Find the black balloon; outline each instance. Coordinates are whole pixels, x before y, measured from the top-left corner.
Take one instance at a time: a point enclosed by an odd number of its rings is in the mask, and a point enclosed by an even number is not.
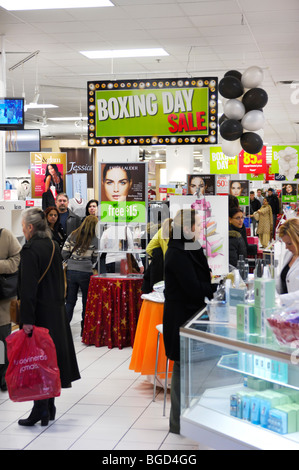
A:
[[[241,145],[244,151],[250,154],[255,154],[259,153],[262,149],[263,145],[263,141],[259,135],[253,132],[246,132],[241,136],[240,141]]]
[[[242,74],[239,71],[235,70],[231,70],[227,72],[223,75],[226,77],[227,76],[233,76],[239,80],[241,81]]]
[[[268,100],[268,96],[266,92],[266,91],[261,88],[252,88],[245,93],[242,99],[242,101],[245,107],[246,111],[254,110],[262,108],[267,104]]]
[[[222,123],[220,127],[220,134],[225,140],[232,141],[239,139],[243,132],[243,128],[241,124],[238,120],[230,119],[228,119]]]
[[[219,85],[219,93],[224,97],[230,99],[232,99],[240,97],[244,92],[244,88],[240,80],[237,78],[233,76],[225,76],[220,80]]]
[[[225,114],[221,114],[223,115],[219,118],[219,126],[225,121],[229,119]]]

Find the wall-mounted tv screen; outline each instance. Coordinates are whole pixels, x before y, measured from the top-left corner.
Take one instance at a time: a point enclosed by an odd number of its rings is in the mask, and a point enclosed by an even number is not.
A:
[[[24,115],[24,98],[0,98],[0,130],[7,130],[24,129],[25,116]]]
[[[26,129],[24,130],[18,130],[6,131],[5,142],[5,146],[6,152],[40,152],[41,145],[40,144],[40,129]]]

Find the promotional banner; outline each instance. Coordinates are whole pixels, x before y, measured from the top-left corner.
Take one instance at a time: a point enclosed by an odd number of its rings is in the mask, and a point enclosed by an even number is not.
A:
[[[100,217],[101,223],[129,223],[133,222],[140,223],[146,223],[147,191],[147,164],[143,163],[125,163],[100,163],[101,196],[100,205]]]
[[[32,198],[42,198],[43,193],[45,193],[50,189],[55,197],[57,194],[65,191],[65,179],[67,159],[67,153],[35,152],[31,152],[30,155],[31,188]]]
[[[174,145],[203,144],[217,143],[217,78],[171,79],[107,81],[98,81],[88,82],[88,137],[90,146],[135,145],[174,144]]]
[[[222,151],[221,146],[214,146],[210,148],[210,172],[214,174],[238,174],[238,156],[230,157],[226,156]]]
[[[229,194],[237,197],[239,201],[239,205],[242,206],[249,205],[249,181],[245,180],[231,180],[230,183],[229,190]]]
[[[272,146],[272,171],[275,175],[275,180],[280,181],[289,180],[287,181],[292,181],[299,178],[299,163],[298,158],[299,146],[293,145],[279,145],[275,146]]]
[[[227,274],[229,261],[228,252],[228,198],[221,196],[207,196],[199,199],[195,196],[178,196],[170,199],[170,217],[173,218],[176,214],[178,210],[193,208],[198,211],[202,218],[203,226],[202,238],[200,242],[206,254],[213,276],[223,275]]]
[[[258,154],[253,155],[246,152],[242,150],[239,155],[239,173],[259,174],[263,174],[267,172],[266,152],[266,148],[264,145],[262,149]]]
[[[204,195],[215,195],[215,175],[209,174],[188,174],[187,177],[187,194],[192,195],[196,193]]]
[[[230,179],[228,175],[217,175],[216,190],[217,195],[228,195],[229,193],[229,187]]]
[[[293,203],[297,202],[297,193],[298,185],[294,183],[294,184],[287,183],[282,185],[282,193],[281,191],[282,199],[282,203]]]

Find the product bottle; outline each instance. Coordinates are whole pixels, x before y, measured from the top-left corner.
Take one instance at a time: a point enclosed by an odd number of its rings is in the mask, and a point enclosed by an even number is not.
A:
[[[257,278],[262,277],[263,273],[263,268],[261,260],[262,259],[258,259],[256,265],[254,273],[254,277]]]
[[[243,255],[239,255],[239,258],[237,264],[237,268],[239,272],[242,279],[244,279],[244,271],[245,263]]]

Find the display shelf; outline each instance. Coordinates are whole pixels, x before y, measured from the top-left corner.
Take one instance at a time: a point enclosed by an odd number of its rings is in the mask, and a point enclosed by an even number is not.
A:
[[[257,335],[246,335],[227,324],[211,324],[207,322],[199,321],[200,313],[180,329],[181,343],[181,434],[215,449],[226,449],[299,450],[299,426],[284,428],[281,434],[270,429],[271,424],[266,413],[266,426],[259,418],[256,424],[252,415],[248,419],[240,419],[247,415],[237,417],[231,411],[231,396],[249,396],[259,400],[268,400],[267,394],[280,395],[280,403],[271,403],[271,411],[286,407],[299,408],[299,368],[294,357],[294,349],[280,346],[273,338],[261,337]],[[252,369],[248,370],[248,359],[258,358],[262,361],[258,364],[259,369],[254,369],[255,362],[252,362]],[[274,374],[276,368],[267,368],[265,364],[279,366],[277,375]],[[299,424],[299,410],[296,416]]]

